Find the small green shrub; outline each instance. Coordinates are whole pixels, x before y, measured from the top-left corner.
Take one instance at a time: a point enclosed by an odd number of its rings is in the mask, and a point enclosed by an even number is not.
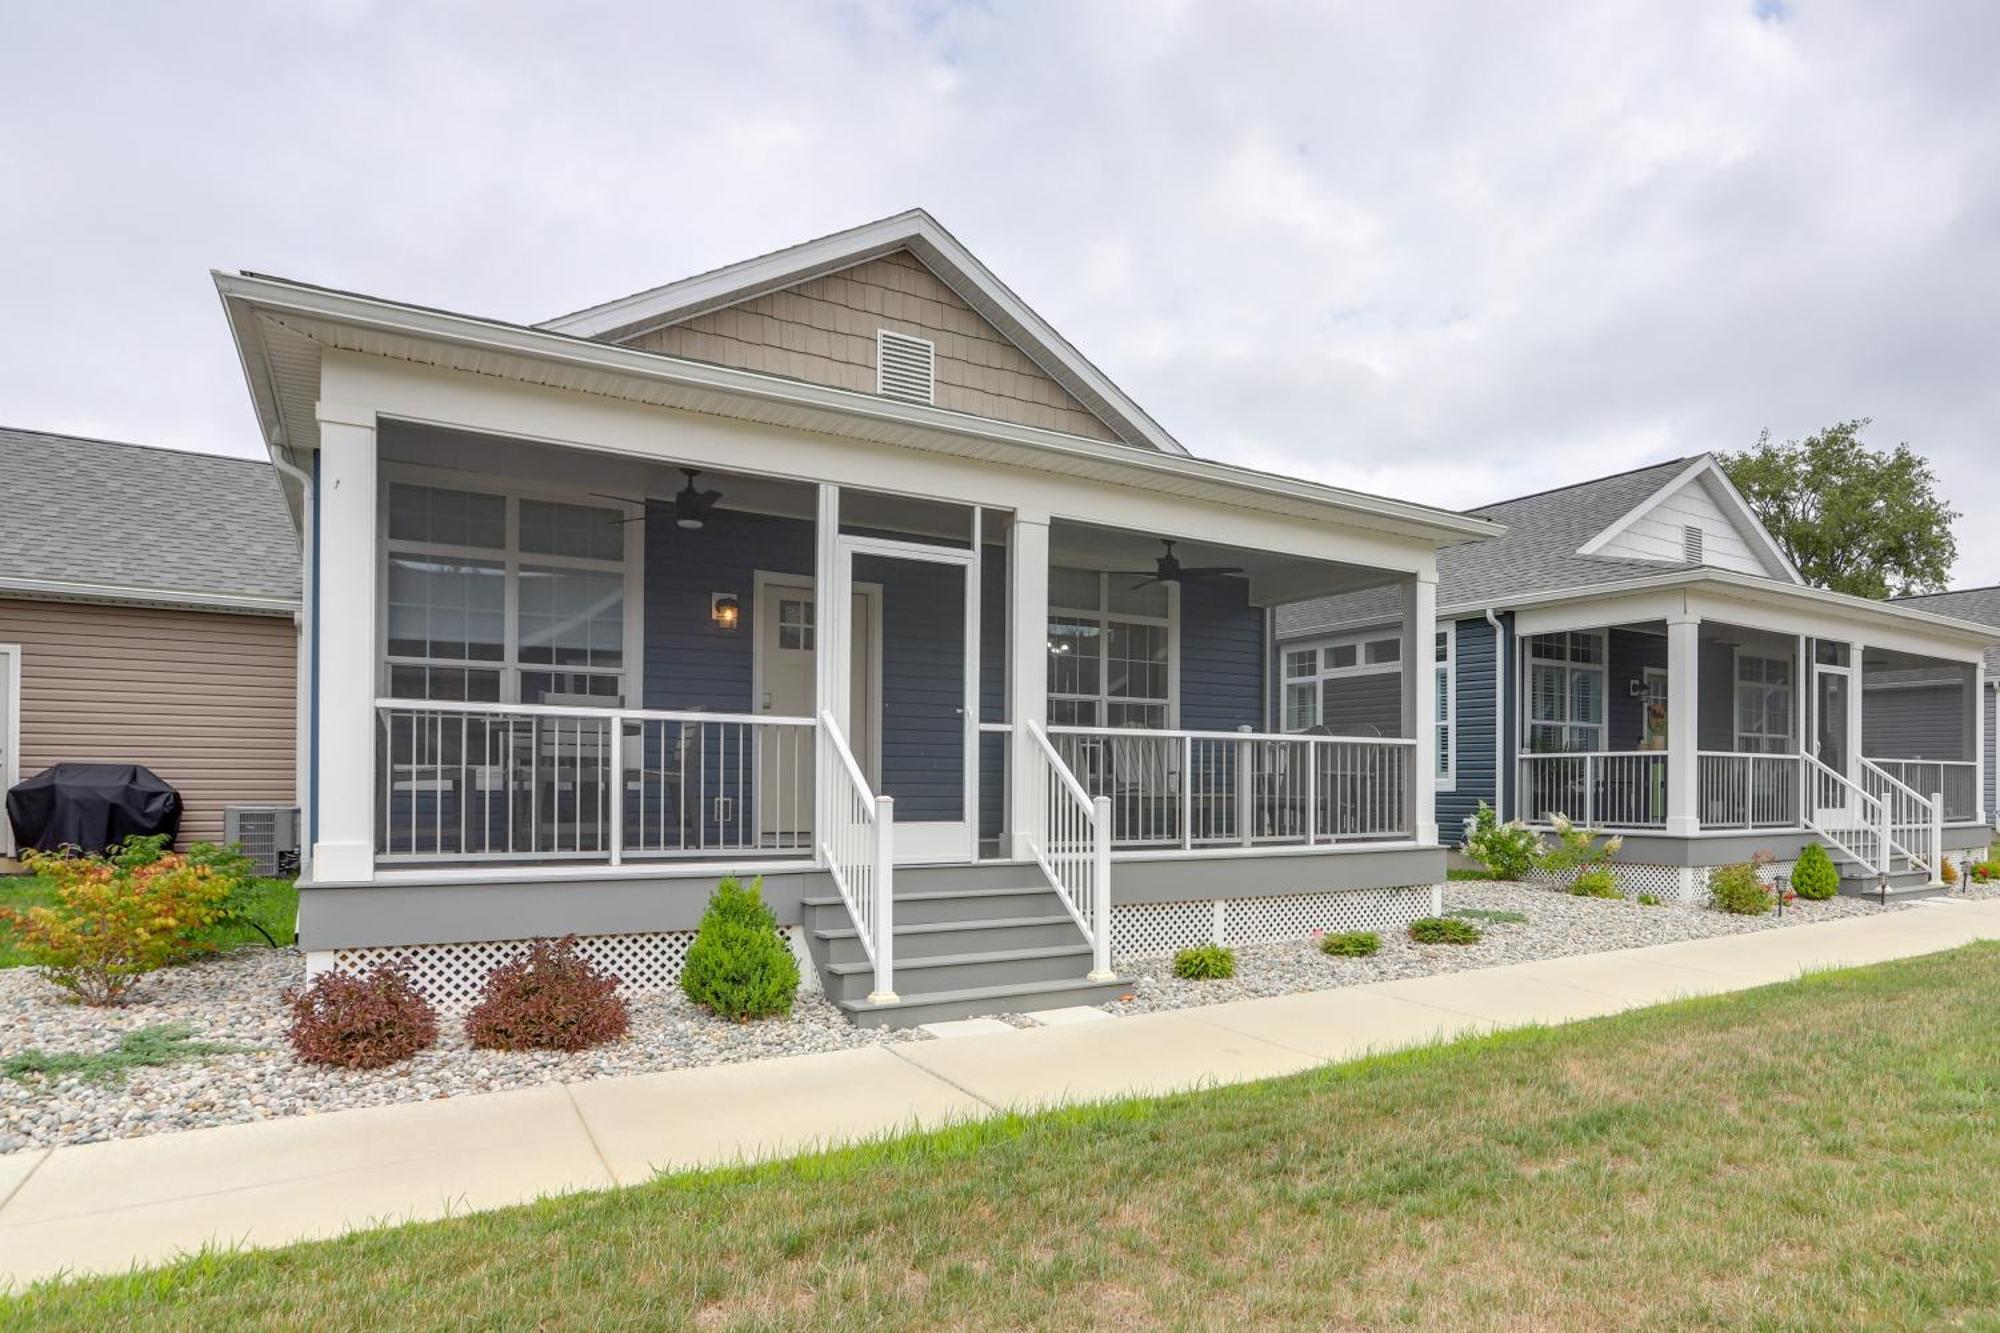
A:
[[[1480,929],[1467,921],[1449,917],[1427,917],[1414,920],[1408,928],[1409,938],[1415,943],[1467,945],[1478,943],[1484,936]]]
[[[1572,896],[1616,900],[1622,900],[1624,896],[1620,890],[1614,873],[1607,868],[1599,867],[1582,871],[1572,880],[1568,891]]]
[[[1638,894],[1637,901],[1641,907],[1656,907],[1664,905],[1662,898],[1656,894],[1648,892]]]
[[[1322,953],[1332,957],[1367,957],[1378,953],[1382,944],[1377,932],[1361,930],[1330,932],[1321,937],[1319,946]]]
[[[1825,848],[1818,843],[1811,843],[1802,849],[1790,878],[1790,886],[1800,897],[1811,900],[1825,900],[1834,896],[1838,889],[1839,879],[1838,872]]]
[[[774,916],[761,897],[761,877],[745,889],[733,875],[722,880],[710,901],[683,966],[680,985],[690,1000],[720,1016],[741,1021],[790,1014],[800,979],[797,961],[778,929]]]
[[[1717,910],[1727,913],[1750,916],[1767,914],[1773,908],[1774,896],[1758,877],[1754,863],[1737,863],[1717,868],[1711,872],[1709,885],[1710,905]]]
[[[1175,954],[1172,966],[1173,976],[1187,980],[1216,980],[1232,978],[1236,972],[1236,958],[1233,950],[1219,945],[1184,948]]]
[[[1522,880],[1538,863],[1544,852],[1541,836],[1518,819],[1501,824],[1495,811],[1482,801],[1473,815],[1465,820],[1465,837],[1460,849],[1466,856],[1480,863],[1493,879]]]
[[[1448,911],[1445,916],[1489,924],[1518,924],[1527,923],[1530,919],[1527,914],[1515,911],[1506,910],[1465,908]]]

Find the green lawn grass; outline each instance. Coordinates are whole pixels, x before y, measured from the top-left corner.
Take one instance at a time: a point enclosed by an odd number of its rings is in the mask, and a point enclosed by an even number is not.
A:
[[[1005,1120],[758,1167],[685,1174],[640,1187],[258,1253],[206,1254],[155,1272],[40,1289],[0,1309],[0,1325],[68,1327],[280,1328],[839,1327],[1407,1326],[1420,1328],[1993,1327],[2000,1304],[2000,944],[1558,1028],[1509,1033],[1236,1088]]]
[[[297,910],[297,890],[290,880],[270,879],[257,881],[252,917],[280,945],[288,945],[293,940]],[[52,887],[47,880],[31,875],[0,877],[0,907],[23,909],[37,905],[49,905],[55,901]],[[249,926],[233,924],[210,931],[208,938],[220,948],[232,948],[250,945],[265,947],[264,937]],[[12,927],[0,920],[0,968],[26,965],[27,960],[17,948]]]

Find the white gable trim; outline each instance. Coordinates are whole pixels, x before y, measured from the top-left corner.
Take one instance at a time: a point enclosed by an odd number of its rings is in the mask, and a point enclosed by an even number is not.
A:
[[[589,339],[628,338],[906,249],[1124,440],[1178,456],[1189,452],[1003,283],[926,211],[918,209],[543,322],[537,328]]]
[[[1576,553],[1581,556],[1596,555],[1672,496],[1708,476],[1718,483],[1734,511],[1735,526],[1743,538],[1766,557],[1793,583],[1804,583],[1802,576],[1753,511],[1712,455],[1704,456],[1581,546]]]

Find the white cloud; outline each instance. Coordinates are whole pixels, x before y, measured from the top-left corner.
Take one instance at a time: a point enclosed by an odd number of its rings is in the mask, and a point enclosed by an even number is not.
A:
[[[839,6],[414,6],[333,0],[309,7],[16,6],[0,18],[1,244],[0,421],[248,453],[258,444],[206,270],[246,267],[514,319],[537,319],[922,203],[1196,451],[1445,504],[1467,504],[1623,466],[1872,414],[1879,443],[1906,439],[1928,454],[1963,507],[1961,581],[2000,582],[2000,475],[1990,437],[2000,398],[1991,363],[2000,308],[2000,158],[1992,152],[2000,10],[1981,4],[1800,3],[1380,6],[862,3]]]

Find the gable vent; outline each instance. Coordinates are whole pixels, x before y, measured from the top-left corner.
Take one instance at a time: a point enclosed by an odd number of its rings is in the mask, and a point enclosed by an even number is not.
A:
[[[1694,525],[1683,525],[1683,540],[1684,562],[1689,565],[1701,565],[1704,561],[1705,535],[1701,527]]]
[[[885,330],[877,330],[877,392],[882,395],[929,404],[934,401],[934,344],[928,340]]]

